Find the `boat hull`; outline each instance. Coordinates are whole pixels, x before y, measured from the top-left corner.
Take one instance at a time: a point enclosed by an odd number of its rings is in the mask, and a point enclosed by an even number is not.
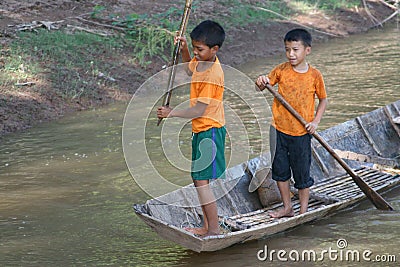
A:
[[[135,204],[134,209],[136,214],[149,226],[162,237],[196,252],[219,250],[236,244],[258,239],[334,214],[338,211],[355,204],[366,198],[351,178],[328,153],[325,149],[316,142],[312,142],[313,155],[311,173],[316,182],[310,192],[309,210],[304,214],[277,219],[269,216],[269,212],[282,208],[281,202],[272,203],[266,207],[261,202],[257,192],[248,192],[249,185],[258,170],[270,165],[269,155],[264,155],[229,169],[225,180],[218,180],[210,186],[218,196],[222,191],[224,196],[217,200],[220,222],[224,227],[224,234],[203,238],[194,235],[183,229],[185,225],[200,225],[202,221],[202,214],[194,186],[190,185],[154,199],[149,200],[144,204]],[[400,101],[396,101],[388,106],[378,109],[354,119],[321,132],[321,136],[332,146],[367,184],[377,192],[384,192],[395,187],[400,184],[399,166],[400,150],[400,129],[397,123],[400,117]],[[297,215],[299,211],[299,203],[296,190],[294,188],[292,202]]]

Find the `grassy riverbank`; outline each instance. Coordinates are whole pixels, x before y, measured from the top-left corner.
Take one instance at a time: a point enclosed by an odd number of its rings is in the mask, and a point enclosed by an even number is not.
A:
[[[53,120],[69,112],[87,109],[117,101],[127,101],[146,78],[159,71],[168,64],[172,51],[172,34],[179,27],[184,1],[161,1],[157,3],[145,1],[128,4],[123,1],[86,1],[85,5],[77,1],[42,1],[32,4],[6,0],[0,6],[1,51],[0,56],[0,135],[28,128],[39,122]],[[375,0],[367,1],[367,5],[363,5],[362,1],[348,1],[336,0],[276,1],[225,0],[210,2],[194,2],[188,28],[188,32],[199,22],[205,19],[212,19],[221,23],[226,29],[227,39],[221,51],[220,58],[223,63],[235,66],[256,58],[268,56],[280,52],[281,46],[281,36],[289,29],[295,27],[304,27],[309,28],[317,42],[336,37],[343,37],[351,34],[364,32],[377,25],[393,13],[394,9],[381,1]]]

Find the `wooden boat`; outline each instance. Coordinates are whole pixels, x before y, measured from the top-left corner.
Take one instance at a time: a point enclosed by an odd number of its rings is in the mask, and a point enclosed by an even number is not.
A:
[[[315,184],[311,189],[309,209],[305,214],[297,215],[299,210],[299,203],[295,189],[293,192],[292,204],[294,202],[295,216],[291,217],[276,219],[270,217],[268,212],[281,208],[281,201],[260,201],[260,196],[266,193],[277,193],[272,186],[251,193],[248,189],[251,180],[258,170],[270,165],[269,158],[267,154],[261,156],[227,170],[227,178],[212,183],[213,192],[224,192],[223,196],[217,200],[220,222],[224,229],[224,234],[202,238],[196,236],[184,230],[184,226],[201,224],[202,213],[197,199],[197,195],[194,187],[190,185],[148,201],[144,204],[134,204],[134,211],[142,220],[162,237],[197,252],[219,250],[235,244],[257,239],[268,236],[329,215],[363,200],[365,196],[349,176],[320,144],[313,140],[312,145],[312,152],[313,156],[311,170],[312,176],[315,180]],[[400,184],[400,100],[391,104],[321,132],[320,134],[366,183],[376,191],[382,193]]]

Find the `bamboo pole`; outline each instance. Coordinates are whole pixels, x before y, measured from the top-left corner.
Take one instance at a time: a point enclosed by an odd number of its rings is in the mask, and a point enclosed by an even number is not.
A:
[[[192,0],[186,0],[185,6],[179,30],[177,36],[179,37],[174,49],[173,55],[171,63],[169,76],[168,81],[167,90],[164,97],[163,106],[169,106],[173,88],[176,72],[176,66],[178,62],[179,52],[180,54],[180,48],[181,42],[179,38],[183,36],[185,32],[190,13],[192,4]],[[163,118],[159,118],[157,125],[158,126],[159,126]]]

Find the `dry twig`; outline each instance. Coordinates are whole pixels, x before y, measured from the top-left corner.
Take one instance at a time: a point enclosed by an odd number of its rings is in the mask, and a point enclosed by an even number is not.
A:
[[[34,82],[26,82],[22,83],[16,83],[15,86],[31,86],[37,84]]]
[[[100,23],[85,19],[79,16],[77,17],[73,17],[76,19],[82,22],[92,24],[98,26],[104,27],[106,28],[110,28],[116,30],[125,32],[127,30],[124,28],[111,25],[105,24]]]
[[[110,34],[101,32],[78,26],[73,25],[69,25],[68,23],[67,27],[72,28],[74,30],[84,31],[89,33],[98,35],[104,37],[114,36],[112,35],[114,34]]]
[[[44,27],[49,30],[58,29],[59,29],[60,26],[56,24],[62,23],[65,20],[61,20],[59,21],[33,21],[30,23],[21,24],[17,25],[9,25],[9,27],[13,27],[15,26],[17,31],[30,31],[34,30],[38,28]]]

